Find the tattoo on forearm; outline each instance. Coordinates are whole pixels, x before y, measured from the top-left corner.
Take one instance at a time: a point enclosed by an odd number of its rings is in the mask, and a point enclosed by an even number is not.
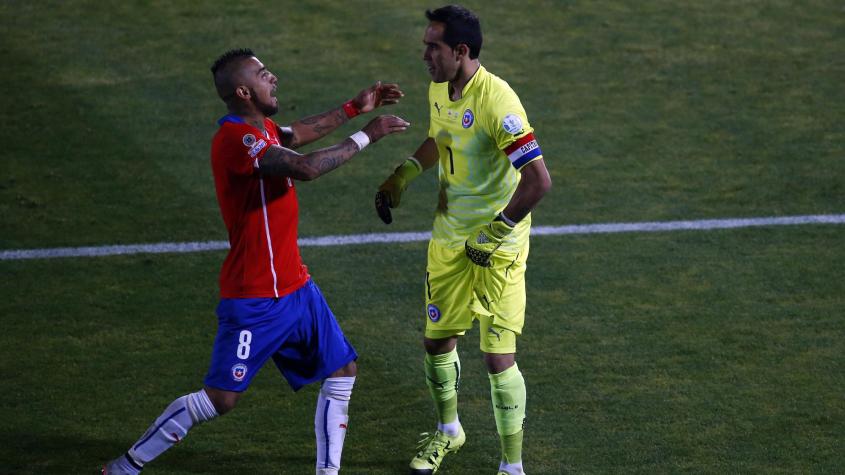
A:
[[[295,142],[297,146],[308,144],[323,137],[337,128],[348,120],[343,109],[337,109],[320,114],[304,118],[293,125],[297,131]]]
[[[327,115],[325,114],[322,114],[318,115],[304,118],[299,121],[301,124],[306,125],[312,125],[317,123],[321,120]]]
[[[335,127],[334,125],[326,124],[327,125],[315,124],[312,129],[315,133],[321,136],[322,136],[328,133],[334,129]]]
[[[339,162],[339,157],[331,156],[321,158],[318,164],[318,168],[322,174],[332,170],[337,167],[343,162]]]
[[[345,140],[340,144],[303,155],[280,147],[275,147],[261,160],[259,171],[262,175],[287,176],[297,179],[308,180],[316,178],[344,164],[358,152],[357,146],[350,140]]]
[[[345,116],[342,109],[339,109],[308,117],[301,120],[300,123],[304,125],[318,125],[327,119],[331,120],[330,124],[335,125],[341,125]]]
[[[353,157],[358,151],[358,147],[347,140],[335,146],[315,152],[314,161],[317,169],[321,175],[326,173],[338,167]]]
[[[313,132],[322,137],[344,123],[346,118],[345,113],[341,110],[336,111],[332,111],[325,113],[321,119],[325,118],[327,120],[321,120],[314,123],[312,128]]]

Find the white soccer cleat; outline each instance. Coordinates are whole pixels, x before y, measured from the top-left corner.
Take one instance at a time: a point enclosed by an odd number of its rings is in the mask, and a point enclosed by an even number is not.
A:
[[[140,473],[140,469],[136,471],[129,471],[124,468],[122,464],[126,455],[124,455],[105,464],[101,469],[101,475],[136,475]]]
[[[521,462],[514,464],[507,465],[503,460],[500,464],[497,475],[526,475],[522,466]]]

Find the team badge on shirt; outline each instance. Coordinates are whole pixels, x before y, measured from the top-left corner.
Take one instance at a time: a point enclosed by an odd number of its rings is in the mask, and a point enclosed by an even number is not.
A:
[[[472,111],[468,107],[464,112],[462,119],[462,124],[463,128],[469,128],[474,122],[474,116]]]
[[[430,303],[427,307],[427,311],[429,319],[433,322],[435,322],[439,321],[441,317],[441,313],[439,309],[436,305]]]
[[[232,367],[232,375],[233,379],[237,382],[243,381],[244,378],[247,372],[247,365],[239,363]]]
[[[255,143],[256,139],[254,135],[252,134],[247,134],[243,136],[242,141],[242,142],[245,146],[250,147]]]
[[[503,119],[503,129],[507,132],[513,135],[516,135],[523,131],[523,126],[522,121],[518,115],[512,114],[507,114]]]

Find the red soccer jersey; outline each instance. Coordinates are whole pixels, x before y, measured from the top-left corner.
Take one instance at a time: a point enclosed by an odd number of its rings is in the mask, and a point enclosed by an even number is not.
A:
[[[298,225],[298,203],[293,182],[289,177],[261,177],[257,172],[258,164],[272,144],[280,145],[276,124],[266,117],[263,132],[234,115],[227,115],[218,121],[220,127],[212,140],[211,161],[219,207],[229,235],[230,250],[223,264],[219,279],[221,298],[247,298],[280,297],[299,289],[309,278],[307,269],[302,262],[297,243]]]

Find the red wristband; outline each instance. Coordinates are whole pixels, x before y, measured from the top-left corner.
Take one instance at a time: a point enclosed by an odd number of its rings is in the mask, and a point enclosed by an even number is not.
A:
[[[343,108],[346,114],[347,118],[351,119],[352,118],[360,114],[360,110],[355,106],[352,100],[350,100],[343,104]]]

